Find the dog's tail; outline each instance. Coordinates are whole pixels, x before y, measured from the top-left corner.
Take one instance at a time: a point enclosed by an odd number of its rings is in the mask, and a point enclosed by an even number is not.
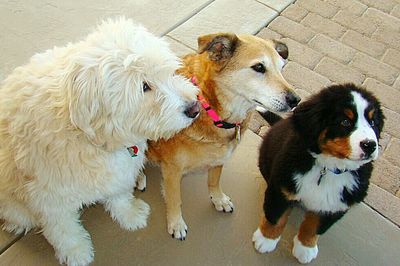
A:
[[[271,126],[275,124],[282,119],[282,117],[278,115],[263,108],[257,108],[258,113],[268,122]]]

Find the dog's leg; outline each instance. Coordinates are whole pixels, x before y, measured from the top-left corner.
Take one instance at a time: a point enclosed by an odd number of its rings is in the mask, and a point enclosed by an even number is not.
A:
[[[147,178],[142,168],[139,173],[136,180],[136,188],[142,192],[144,192],[146,189]]]
[[[298,234],[294,238],[294,244],[292,254],[297,258],[300,263],[308,263],[317,257],[318,251],[317,240],[318,242],[318,237],[329,229],[331,225],[332,225],[344,215],[344,213],[339,213],[328,215],[319,215],[312,212],[307,212],[303,221],[299,229]]]
[[[105,209],[110,212],[112,218],[117,221],[123,229],[129,230],[133,230],[140,229],[146,227],[147,223],[147,219],[149,215],[150,211],[150,207],[147,203],[140,199],[135,198],[130,192],[126,192],[128,193],[118,195],[114,197],[107,199],[105,203]]]
[[[223,193],[222,189],[220,187],[220,178],[223,166],[221,165],[209,169],[208,172],[208,187],[211,200],[213,203],[217,211],[229,212],[233,212],[234,208],[234,206],[229,197]]]
[[[176,167],[173,167],[168,165],[162,164],[161,167],[164,180],[164,187],[166,207],[167,217],[167,227],[168,233],[172,235],[172,237],[181,240],[185,240],[187,233],[188,228],[182,216],[181,207],[182,204],[181,199],[181,192],[180,185],[181,187],[182,170]]]
[[[262,219],[258,229],[254,232],[252,240],[253,240],[256,250],[260,252],[260,253],[271,252],[275,250],[276,246],[280,239],[283,230],[287,222],[291,209],[289,203],[281,193],[271,187],[268,187],[265,194],[264,205],[264,213],[265,215]]]
[[[0,219],[4,220],[3,227],[2,225],[3,230],[16,234],[25,233],[25,234],[33,228],[37,226],[37,222],[35,218],[32,214],[27,207],[17,200],[12,198],[11,196],[7,197],[6,198],[3,194],[0,198]]]
[[[50,207],[49,205],[44,206],[40,214],[40,222],[43,229],[43,234],[48,241],[54,248],[60,264],[77,265],[87,265],[93,261],[94,254],[91,239],[89,233],[84,229],[79,220],[79,214],[78,210],[71,210],[64,204],[56,205],[52,203]]]

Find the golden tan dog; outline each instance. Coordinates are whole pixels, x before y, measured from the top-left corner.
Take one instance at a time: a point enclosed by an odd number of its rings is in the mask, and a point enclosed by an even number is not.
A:
[[[204,108],[208,104],[215,113],[210,115],[211,110],[202,109],[199,117],[189,128],[185,129],[170,139],[149,143],[148,159],[160,164],[164,182],[168,232],[178,239],[184,240],[187,233],[187,227],[183,219],[181,211],[181,202],[180,183],[183,175],[197,169],[208,169],[208,186],[211,199],[217,211],[233,212],[233,205],[229,197],[223,193],[219,185],[219,180],[224,163],[228,160],[240,140],[240,136],[247,128],[253,110],[259,106],[274,112],[281,112],[290,111],[300,100],[282,76],[281,71],[288,56],[287,46],[279,42],[261,39],[250,35],[238,35],[227,33],[222,33],[203,36],[198,39],[198,54],[187,55],[184,59],[184,66],[177,72],[195,81],[200,89],[200,95],[205,99],[200,99]],[[212,118],[216,113],[222,121],[216,122]],[[218,127],[218,123],[223,126]]]

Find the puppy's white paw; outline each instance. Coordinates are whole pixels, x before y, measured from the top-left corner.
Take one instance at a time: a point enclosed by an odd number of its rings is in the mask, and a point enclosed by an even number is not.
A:
[[[313,247],[309,247],[302,245],[302,244],[298,239],[297,234],[294,238],[294,244],[292,252],[293,256],[297,258],[297,259],[300,263],[305,264],[310,262],[317,257],[318,251],[318,246],[316,245]]]
[[[147,182],[147,178],[145,174],[142,172],[141,171],[137,177],[136,182],[136,188],[141,191],[144,192],[146,189]]]
[[[276,247],[280,239],[280,235],[279,237],[275,239],[271,239],[264,237],[259,228],[254,232],[252,239],[252,240],[257,251],[261,253],[272,252]]]
[[[188,228],[181,215],[176,221],[168,222],[168,233],[172,235],[173,238],[180,240],[185,240],[187,234],[187,230]]]
[[[211,201],[212,201],[214,205],[216,210],[219,211],[228,212],[232,213],[234,209],[234,206],[229,197],[223,193],[210,193]]]
[[[74,246],[67,248],[63,248],[57,251],[56,255],[61,265],[62,264],[66,264],[69,266],[83,266],[88,265],[92,262],[94,257],[94,253],[92,245],[90,238],[81,238]]]
[[[122,228],[126,229],[131,231],[143,228],[147,226],[147,219],[150,213],[150,208],[148,204],[142,200],[134,198],[132,202],[130,209],[124,212],[119,212],[119,216],[117,217],[116,217],[118,221]]]

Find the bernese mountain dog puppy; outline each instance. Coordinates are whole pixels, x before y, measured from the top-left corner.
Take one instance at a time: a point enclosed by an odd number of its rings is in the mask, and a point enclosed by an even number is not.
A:
[[[372,163],[378,156],[378,143],[384,122],[384,116],[379,102],[376,97],[369,92],[352,84],[344,84],[327,87],[298,106],[289,118],[280,120],[273,126],[265,137],[260,149],[259,162],[259,168],[268,185],[266,190],[263,208],[265,214],[258,228],[253,235],[254,247],[261,253],[270,252],[275,249],[288,218],[291,208],[296,204],[302,206],[306,211],[304,219],[294,240],[292,253],[300,263],[308,263],[316,257],[318,252],[317,241],[319,236],[325,232],[348,211],[353,204],[361,202],[367,194],[371,173],[373,168]]]

